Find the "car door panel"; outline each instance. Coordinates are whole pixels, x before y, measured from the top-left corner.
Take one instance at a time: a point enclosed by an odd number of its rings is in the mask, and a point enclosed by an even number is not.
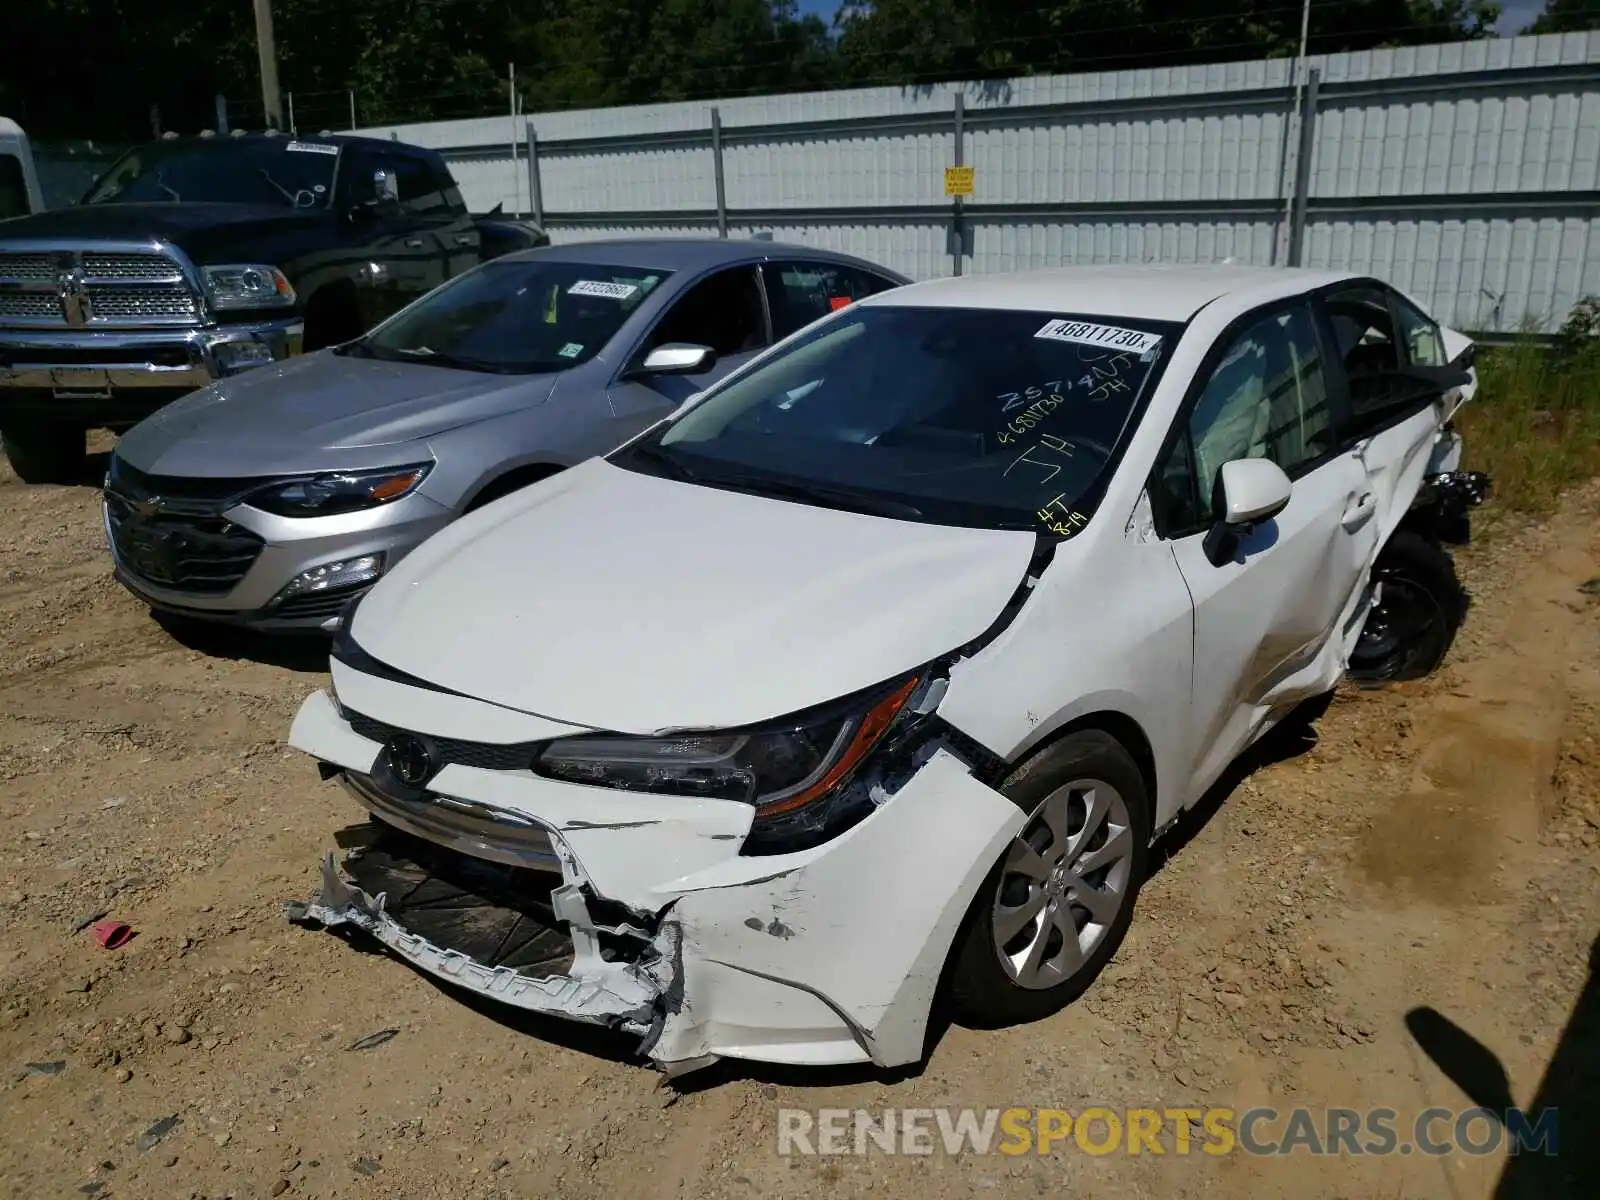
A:
[[[1318,308],[1325,332],[1336,352],[1332,366],[1347,398],[1341,434],[1365,473],[1375,508],[1375,546],[1361,578],[1365,596],[1376,555],[1405,517],[1444,438],[1443,426],[1458,400],[1455,391],[1438,397],[1400,374],[1408,366],[1440,367],[1447,363],[1447,340],[1441,327],[1391,288],[1368,282],[1336,288],[1320,298]],[[1363,625],[1359,619],[1347,633],[1345,651],[1353,650]],[[1386,352],[1374,356],[1374,347],[1383,347]]]
[[[1195,605],[1194,668],[1191,714],[1191,795],[1200,795],[1274,714],[1333,685],[1342,669],[1342,634],[1360,600],[1359,585],[1377,545],[1376,510],[1364,467],[1354,453],[1345,453],[1296,480],[1287,509],[1243,539],[1235,558],[1215,567],[1204,554],[1204,532],[1172,541],[1171,550]]]
[[[1189,796],[1198,797],[1238,753],[1287,707],[1334,684],[1342,668],[1342,635],[1361,603],[1360,588],[1377,543],[1380,504],[1357,453],[1337,443],[1341,398],[1327,369],[1328,344],[1313,308],[1304,300],[1256,311],[1231,326],[1204,363],[1172,444],[1150,479],[1152,491],[1160,498],[1158,525],[1188,588],[1196,617],[1188,735]],[[1205,553],[1206,534],[1222,504],[1214,489],[1223,463],[1241,458],[1267,458],[1281,466],[1293,481],[1288,505],[1276,517],[1242,533],[1233,558],[1215,565]]]

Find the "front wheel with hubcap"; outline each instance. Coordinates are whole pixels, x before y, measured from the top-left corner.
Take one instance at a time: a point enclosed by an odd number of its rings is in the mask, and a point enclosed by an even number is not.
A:
[[[957,940],[951,980],[951,999],[958,1015],[973,1024],[1007,1024],[1038,1019],[1071,1002],[1090,985],[1126,935],[1146,865],[1151,828],[1151,801],[1141,772],[1122,744],[1101,730],[1074,732],[1032,757],[1000,787],[1027,815],[1023,825],[982,885]]]

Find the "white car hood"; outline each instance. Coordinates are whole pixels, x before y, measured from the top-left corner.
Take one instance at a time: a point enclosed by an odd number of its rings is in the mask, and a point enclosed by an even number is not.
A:
[[[885,519],[640,475],[596,458],[457,521],[405,557],[362,601],[349,632],[364,651],[389,666],[451,691],[574,725],[643,735],[673,728],[724,728],[784,715],[891,678],[984,633],[1023,579],[1036,539],[1029,532],[968,529]]]

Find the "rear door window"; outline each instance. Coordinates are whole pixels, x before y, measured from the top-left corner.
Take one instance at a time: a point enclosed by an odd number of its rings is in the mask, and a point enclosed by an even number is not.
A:
[[[1333,333],[1337,355],[1348,383],[1349,421],[1343,440],[1349,444],[1377,434],[1419,411],[1435,398],[1438,392],[1404,373],[1408,362],[1408,339],[1395,320],[1387,291],[1371,285],[1358,285],[1327,293],[1322,301]]]
[[[778,340],[852,302],[896,286],[892,280],[848,266],[812,261],[781,261],[764,264],[762,270],[772,316],[774,340]]]
[[[668,309],[637,356],[640,361],[648,351],[660,345],[674,342],[709,346],[721,357],[756,351],[769,344],[762,298],[756,272],[751,265],[741,265],[719,271],[696,283]]]

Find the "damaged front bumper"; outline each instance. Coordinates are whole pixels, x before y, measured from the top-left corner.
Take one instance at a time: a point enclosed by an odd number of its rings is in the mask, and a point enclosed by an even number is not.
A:
[[[292,922],[316,922],[325,928],[354,927],[373,937],[401,957],[430,974],[512,1006],[610,1026],[625,1032],[648,1036],[658,1030],[657,1008],[671,990],[673,953],[641,965],[607,962],[595,951],[595,928],[587,913],[581,895],[571,888],[556,907],[571,928],[574,947],[571,973],[531,975],[512,965],[481,962],[458,949],[444,946],[408,929],[387,912],[388,893],[374,896],[342,877],[331,852],[323,861],[321,893],[315,902],[292,902],[285,907]],[[670,931],[663,943],[670,950],[676,937]]]
[[[958,754],[941,745],[865,819],[823,844],[787,854],[748,856],[739,853],[753,810],[735,802],[648,795],[559,782],[518,771],[448,765],[423,803],[386,802],[369,778],[381,744],[357,734],[327,693],[306,700],[291,732],[291,744],[345,774],[348,788],[376,819],[377,846],[323,864],[322,892],[315,902],[289,905],[290,919],[361,929],[417,968],[488,998],[534,1012],[602,1025],[641,1038],[640,1051],[673,1076],[725,1057],[793,1064],[875,1063],[886,1068],[921,1060],[931,1002],[957,930],[985,875],[1023,823],[1019,808],[976,778]]]

